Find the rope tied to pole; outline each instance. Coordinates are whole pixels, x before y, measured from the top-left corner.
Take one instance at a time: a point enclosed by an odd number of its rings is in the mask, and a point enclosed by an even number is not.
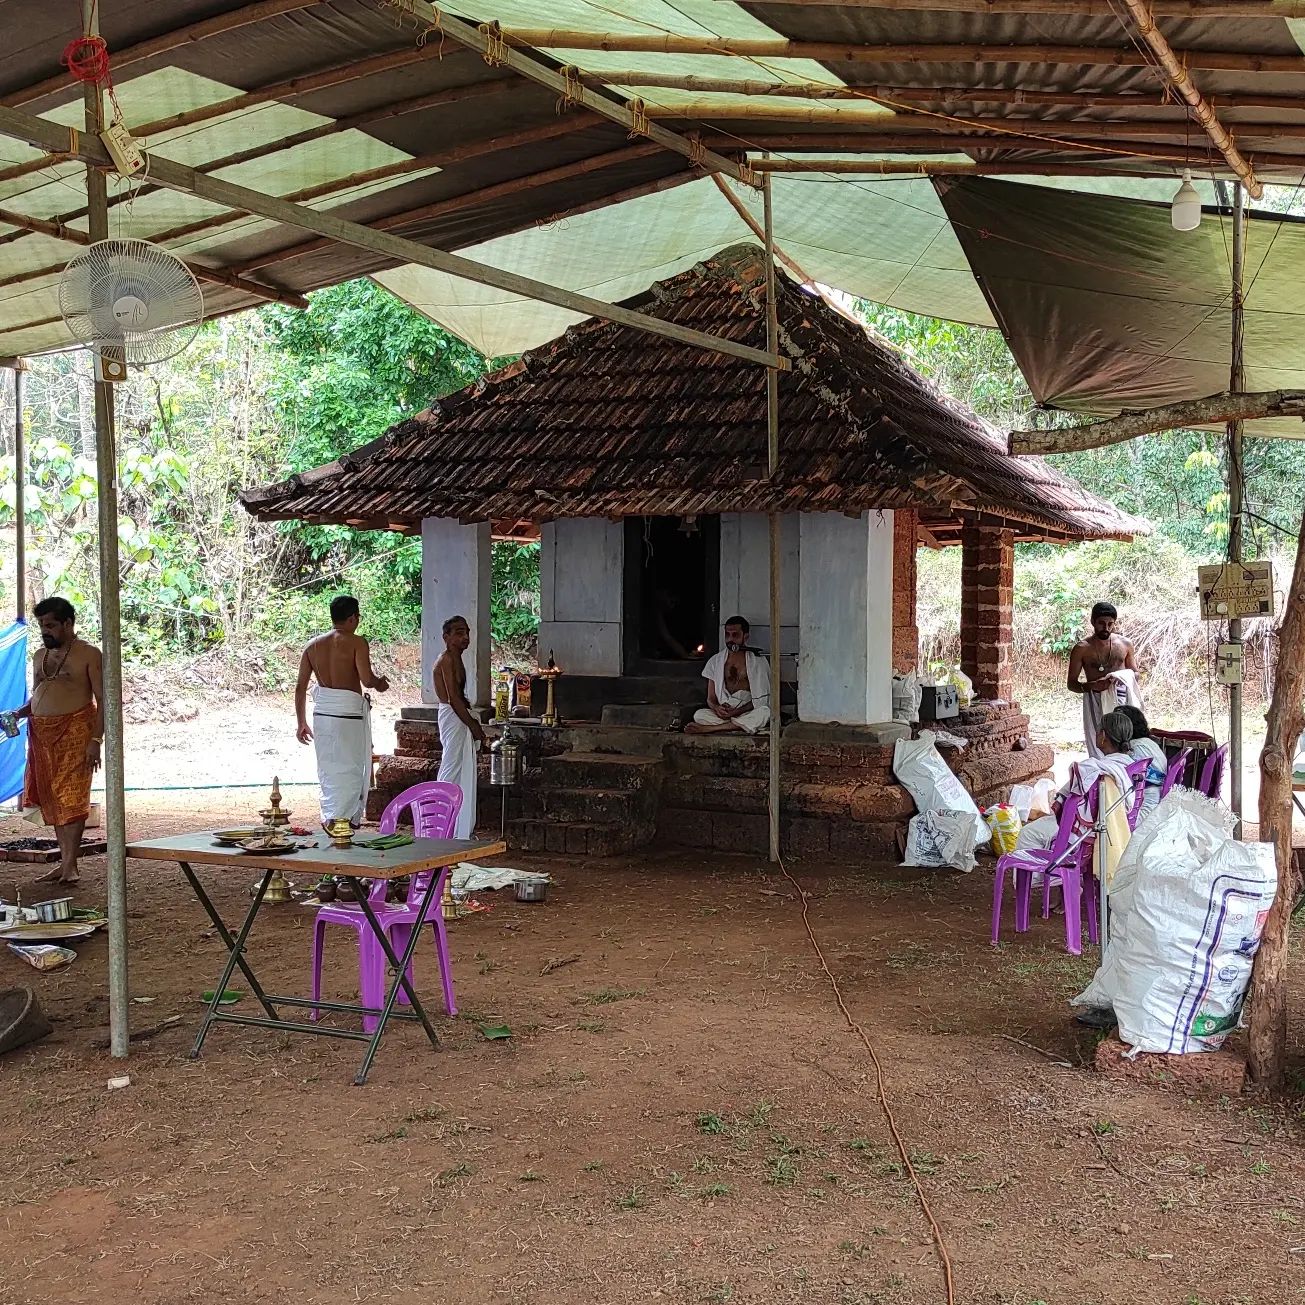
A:
[[[639,97],[629,102],[628,107],[632,115],[632,120],[628,138],[645,137],[649,135],[649,129],[650,125],[645,101]]]
[[[566,65],[560,70],[563,80],[562,92],[555,104],[555,113],[562,114],[570,107],[583,104],[584,90],[580,69],[574,65]]]
[[[437,57],[442,59],[445,46],[445,35],[442,25],[442,15],[438,6],[433,6],[431,18],[417,38],[417,44],[419,48],[424,47],[433,33],[439,32],[441,39]]]
[[[695,133],[687,136],[688,148],[687,157],[691,167],[704,168],[707,157],[707,151],[699,135]]]
[[[506,62],[508,51],[507,44],[503,36],[500,23],[496,20],[478,25],[478,30],[485,39],[486,45],[482,58],[489,67],[500,67]]]

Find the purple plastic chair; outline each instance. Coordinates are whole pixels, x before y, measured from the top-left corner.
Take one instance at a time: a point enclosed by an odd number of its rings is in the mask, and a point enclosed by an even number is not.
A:
[[[387,880],[375,880],[367,898],[396,955],[402,956],[413,927],[433,926],[446,1010],[451,1017],[457,1014],[450,960],[441,904],[445,881],[452,868],[414,875],[406,903],[386,903]],[[380,1010],[385,1003],[387,958],[359,907],[346,904],[329,904],[319,908],[314,924],[312,966],[312,998],[320,998],[324,934],[327,924],[347,925],[358,935],[360,1004]],[[394,833],[402,811],[411,807],[416,837],[451,838],[464,796],[459,785],[436,781],[414,785],[393,798],[381,816],[380,834]],[[425,920],[417,920],[433,874],[439,875]],[[371,1033],[379,1020],[376,1015],[363,1015],[363,1030]],[[398,1002],[408,1005],[406,993],[400,988]],[[316,1021],[319,1012],[315,1007],[309,1017]]]
[[[1094,892],[1084,893],[1085,867],[1091,849],[1090,824],[1088,800],[1082,794],[1071,792],[1063,798],[1056,835],[1050,848],[1015,851],[1004,854],[998,859],[995,876],[992,922],[992,945],[998,945],[1004,887],[1008,875],[1013,876],[1016,895],[1015,927],[1017,932],[1028,931],[1031,894],[1035,875],[1043,875],[1043,915],[1049,916],[1050,890],[1054,883],[1061,887],[1064,905],[1067,949],[1074,955],[1081,954],[1082,906],[1086,904],[1090,941],[1097,942],[1097,906]]]
[[[1205,761],[1196,789],[1211,799],[1221,800],[1225,767],[1230,745],[1226,743],[1217,748]]]
[[[1161,786],[1160,796],[1161,800],[1178,784],[1185,772],[1191,749],[1186,747],[1171,761],[1167,769],[1165,778]]]
[[[1132,782],[1133,790],[1126,815],[1127,821],[1130,831],[1134,831],[1140,818],[1145,798],[1146,776],[1150,766],[1149,760],[1144,758],[1127,765],[1126,770]]]

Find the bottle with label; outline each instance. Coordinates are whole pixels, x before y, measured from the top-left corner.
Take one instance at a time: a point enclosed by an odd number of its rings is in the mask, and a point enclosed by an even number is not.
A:
[[[511,671],[507,668],[502,668],[495,678],[494,695],[494,718],[496,723],[502,724],[508,721],[511,686]]]

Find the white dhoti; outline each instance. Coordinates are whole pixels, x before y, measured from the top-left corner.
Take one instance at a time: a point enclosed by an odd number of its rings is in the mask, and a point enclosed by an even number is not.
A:
[[[752,706],[742,714],[733,718],[729,721],[724,721],[710,708],[699,709],[695,712],[694,721],[697,725],[719,727],[727,724],[736,726],[748,734],[754,734],[765,728],[769,724],[770,716],[769,708]],[[739,702],[728,702],[723,704],[731,707],[740,706],[751,699],[742,698]]]
[[[1054,841],[1059,825],[1058,816],[1048,814],[1042,816],[1023,825],[1018,833],[1015,847],[1015,851],[1038,850],[1048,850]]]
[[[441,703],[438,708],[438,725],[442,752],[437,780],[457,785],[463,793],[463,799],[453,836],[460,839],[470,838],[475,828],[477,808],[477,746],[471,731],[449,704]]]
[[[1086,750],[1091,759],[1100,759],[1103,755],[1097,742],[1104,716],[1123,704],[1141,708],[1142,702],[1136,672],[1124,669],[1111,672],[1106,677],[1110,682],[1109,687],[1099,693],[1089,692],[1083,694],[1083,718]]]
[[[314,692],[313,733],[320,791],[322,822],[345,818],[354,826],[360,825],[364,815],[372,774],[372,739],[369,700],[359,692],[317,686]]]

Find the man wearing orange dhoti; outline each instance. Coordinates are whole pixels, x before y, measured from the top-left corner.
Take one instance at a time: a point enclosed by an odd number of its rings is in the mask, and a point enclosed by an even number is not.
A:
[[[44,646],[33,655],[33,687],[31,700],[15,714],[29,720],[29,753],[22,805],[55,829],[61,855],[61,864],[39,880],[69,885],[79,882],[78,859],[84,827],[90,811],[91,776],[99,768],[103,730],[102,659],[100,650],[76,637],[74,608],[64,598],[50,597],[35,606]]]

